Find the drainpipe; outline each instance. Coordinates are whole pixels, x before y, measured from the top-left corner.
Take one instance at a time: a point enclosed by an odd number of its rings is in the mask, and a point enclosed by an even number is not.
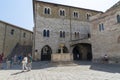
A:
[[[71,22],[71,10],[69,6],[69,11],[70,23],[70,42],[72,39],[72,33]]]

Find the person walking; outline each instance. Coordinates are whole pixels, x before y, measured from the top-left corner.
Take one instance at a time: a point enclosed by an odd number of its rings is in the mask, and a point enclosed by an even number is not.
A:
[[[28,60],[27,56],[24,56],[23,60],[22,61],[22,71],[24,72],[25,69],[28,70],[27,64]]]
[[[10,69],[11,67],[11,62],[7,57],[6,61],[7,69]]]
[[[17,63],[17,55],[14,55],[14,58],[13,58],[15,66]]]
[[[32,67],[32,58],[31,54],[28,54],[28,71],[30,71]]]

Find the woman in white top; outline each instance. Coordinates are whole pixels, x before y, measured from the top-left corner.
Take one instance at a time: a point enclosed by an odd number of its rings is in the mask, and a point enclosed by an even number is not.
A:
[[[28,58],[25,56],[22,61],[22,68],[23,72],[25,69],[28,70],[27,66]]]

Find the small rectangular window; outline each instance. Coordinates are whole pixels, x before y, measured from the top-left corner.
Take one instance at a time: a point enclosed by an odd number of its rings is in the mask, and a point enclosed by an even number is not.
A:
[[[120,15],[117,15],[117,23],[120,23]]]
[[[99,25],[99,31],[104,31],[104,24],[102,23],[100,24]]]
[[[26,37],[26,33],[23,33],[23,37],[25,38]]]
[[[11,30],[11,35],[14,35],[14,29]]]

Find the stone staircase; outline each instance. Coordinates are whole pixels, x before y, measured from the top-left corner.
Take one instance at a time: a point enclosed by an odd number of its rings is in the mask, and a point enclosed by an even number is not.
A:
[[[13,57],[15,55],[22,55],[23,56],[29,54],[27,53],[32,53],[32,46],[28,45],[24,45],[16,44],[16,45],[11,53],[8,57],[9,58]]]

